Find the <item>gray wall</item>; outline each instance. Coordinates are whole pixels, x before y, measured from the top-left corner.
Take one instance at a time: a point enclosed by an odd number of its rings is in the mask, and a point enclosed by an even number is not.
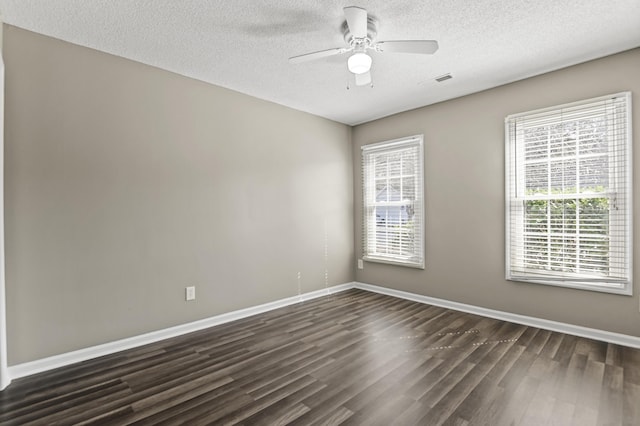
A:
[[[353,184],[350,127],[127,60],[5,26],[6,95],[6,231],[9,365],[12,365],[123,338],[298,294],[298,272],[303,293],[353,281]],[[197,301],[184,302],[184,286],[196,285]]]
[[[356,221],[356,256],[362,256],[361,237],[361,199],[360,147],[365,144],[417,134],[424,134],[425,147],[426,253],[426,269],[421,270],[365,262],[364,269],[355,272],[358,281],[479,306],[611,331],[640,336],[639,285],[636,281],[633,297],[574,290],[541,285],[509,282],[504,279],[504,117],[511,114],[622,91],[632,91],[634,107],[633,118],[635,147],[634,164],[639,165],[640,149],[637,144],[640,139],[640,48],[630,51],[464,97],[400,114],[358,126],[353,130],[354,186]],[[639,242],[640,173],[635,173],[634,210],[635,242]],[[640,246],[635,244],[634,268],[637,272]],[[455,75],[453,80],[441,84],[455,84]]]
[[[9,365],[13,365],[296,295],[299,271],[303,293],[354,280],[480,306],[640,336],[639,291],[628,297],[504,281],[504,117],[509,114],[624,90],[634,91],[634,139],[639,140],[640,49],[350,128],[346,126],[120,58],[5,26],[4,52],[6,65],[5,190]],[[369,263],[354,274],[354,213],[355,217],[355,254],[361,255],[360,145],[420,133],[425,134],[426,270]],[[184,286],[197,286],[197,301],[184,302]],[[637,233],[640,174],[636,173],[635,220]]]

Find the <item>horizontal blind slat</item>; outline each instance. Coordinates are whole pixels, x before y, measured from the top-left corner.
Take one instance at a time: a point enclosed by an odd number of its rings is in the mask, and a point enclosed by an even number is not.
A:
[[[624,279],[630,286],[631,228],[630,210],[631,186],[630,93],[622,93],[562,106],[508,116],[505,120],[506,171],[507,245],[507,277],[532,275],[536,279],[566,275],[569,281],[577,276],[597,276],[604,284],[609,278]]]
[[[364,259],[376,259],[411,264],[423,264],[423,210],[422,135],[376,144],[362,146],[363,206],[363,236],[362,245]]]

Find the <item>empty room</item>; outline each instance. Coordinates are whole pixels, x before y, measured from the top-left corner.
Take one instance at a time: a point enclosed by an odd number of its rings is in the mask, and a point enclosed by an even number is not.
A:
[[[640,290],[634,278],[639,249],[640,151],[633,142],[640,141],[640,0],[322,1],[212,1],[0,0],[0,118],[0,425],[640,425]]]

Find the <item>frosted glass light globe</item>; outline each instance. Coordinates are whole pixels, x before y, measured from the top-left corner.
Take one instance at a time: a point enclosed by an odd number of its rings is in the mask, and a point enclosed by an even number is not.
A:
[[[348,67],[349,71],[355,74],[363,74],[369,71],[371,67],[372,61],[371,57],[365,53],[360,52],[356,53],[349,57],[348,62]]]

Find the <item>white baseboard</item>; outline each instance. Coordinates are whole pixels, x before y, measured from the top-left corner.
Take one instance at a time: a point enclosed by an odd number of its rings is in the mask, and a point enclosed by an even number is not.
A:
[[[480,307],[416,294],[363,283],[356,282],[355,288],[400,298],[426,304],[438,306],[450,309],[474,314],[482,316],[538,328],[606,342],[636,348],[640,348],[640,337],[611,332],[543,319],[517,314]]]
[[[19,378],[68,365],[152,343],[237,320],[276,309],[354,288],[354,283],[347,283],[282,299],[272,302],[231,312],[196,321],[111,342],[37,360],[9,366],[8,371],[10,380]]]
[[[227,313],[181,325],[66,353],[8,367],[9,379],[15,379],[133,348],[233,321],[294,304],[354,288],[450,309],[539,328],[640,349],[640,337],[632,336],[558,322],[470,305],[358,282],[354,282],[335,286]]]

